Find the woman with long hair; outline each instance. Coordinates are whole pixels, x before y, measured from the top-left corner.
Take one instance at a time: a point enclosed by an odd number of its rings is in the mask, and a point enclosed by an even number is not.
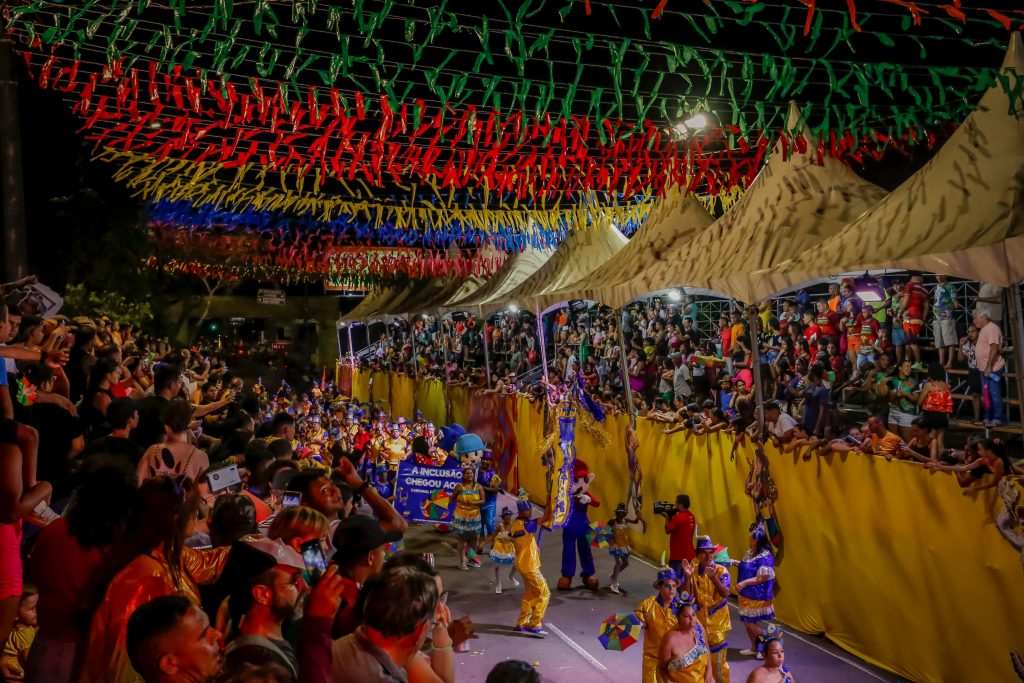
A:
[[[30,574],[39,591],[38,615],[39,628],[26,665],[26,680],[30,683],[69,683],[75,679],[75,663],[79,662],[87,633],[90,599],[103,579],[103,567],[111,548],[122,536],[137,492],[134,472],[125,461],[110,456],[98,455],[90,458],[79,474],[77,484],[62,517],[45,527],[40,533],[29,559]]]
[[[1013,467],[1007,456],[1004,442],[999,439],[988,438],[978,441],[976,445],[978,458],[960,465],[944,465],[937,461],[929,462],[926,466],[933,471],[946,471],[956,473],[958,481],[964,489],[964,495],[990,488],[995,488],[1002,478],[1013,471]],[[984,484],[980,483],[982,478],[992,474],[990,479]]]
[[[90,372],[87,388],[83,397],[80,418],[91,440],[108,434],[110,429],[106,422],[106,410],[115,397],[112,390],[114,385],[118,383],[120,376],[120,368],[115,360],[101,357],[93,366]]]
[[[139,678],[128,658],[125,642],[128,619],[137,607],[159,596],[180,594],[200,606],[199,584],[215,581],[223,568],[229,548],[195,550],[184,545],[196,525],[199,497],[195,484],[187,477],[156,476],[141,483],[125,535],[124,547],[129,560],[107,585],[102,603],[93,615],[81,680],[99,683],[133,683]]]

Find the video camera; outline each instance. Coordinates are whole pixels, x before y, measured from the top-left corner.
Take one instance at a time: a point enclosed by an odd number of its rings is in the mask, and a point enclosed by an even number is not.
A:
[[[673,515],[676,511],[676,507],[674,503],[666,501],[656,501],[653,507],[655,515],[664,515],[662,514]]]

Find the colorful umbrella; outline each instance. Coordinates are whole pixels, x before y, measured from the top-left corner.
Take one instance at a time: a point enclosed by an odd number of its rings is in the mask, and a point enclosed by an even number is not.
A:
[[[607,524],[601,523],[593,523],[590,527],[587,534],[587,539],[593,548],[607,548],[611,539],[611,529]]]
[[[385,560],[389,560],[393,557],[403,554],[404,548],[404,540],[399,540],[387,544],[385,548]]]
[[[616,613],[603,621],[599,632],[598,639],[606,650],[623,651],[640,640],[642,628],[640,621],[633,613]]]
[[[421,506],[424,518],[434,520],[442,520],[448,517],[451,500],[451,496],[447,491],[439,489],[432,492],[423,502]]]
[[[714,552],[713,559],[717,564],[729,566],[731,562],[728,551],[728,547],[717,545]]]

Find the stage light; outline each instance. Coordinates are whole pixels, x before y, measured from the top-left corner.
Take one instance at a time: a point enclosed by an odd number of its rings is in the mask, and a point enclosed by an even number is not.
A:
[[[708,125],[708,117],[703,113],[699,113],[676,125],[674,129],[680,136],[685,136],[704,128]]]
[[[875,303],[883,301],[882,297],[876,289],[872,288],[862,288],[855,290],[856,296],[866,303]]]
[[[677,302],[682,300],[682,294],[676,289],[672,289],[668,291],[667,297],[670,301]]]
[[[517,305],[513,303],[510,303],[508,307],[508,311],[513,314],[518,313],[519,309]]]

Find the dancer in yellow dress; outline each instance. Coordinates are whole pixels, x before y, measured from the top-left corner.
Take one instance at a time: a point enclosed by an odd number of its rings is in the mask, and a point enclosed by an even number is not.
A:
[[[607,522],[611,535],[609,546],[609,553],[613,557],[614,563],[609,589],[614,593],[621,594],[618,580],[621,572],[628,567],[631,550],[629,542],[628,528],[630,524],[640,524],[639,514],[631,519],[626,519],[627,509],[625,503],[620,503],[615,510],[615,517]]]
[[[716,549],[709,536],[701,536],[697,539],[695,565],[684,563],[683,568],[685,575],[684,588],[694,595],[698,606],[698,618],[704,629],[711,658],[712,672],[717,683],[730,683],[729,667],[726,660],[728,647],[728,635],[731,628],[731,621],[727,599],[730,593],[731,579],[727,567],[714,563],[713,554]]]
[[[645,599],[639,604],[634,612],[644,629],[643,636],[642,683],[657,683],[658,679],[657,671],[662,637],[677,626],[677,616],[680,604],[677,592],[680,581],[674,570],[667,568],[658,572],[657,578],[653,585],[658,593]]]
[[[680,605],[677,628],[667,633],[662,640],[660,651],[658,677],[659,683],[711,683],[713,679],[711,668],[709,651],[703,629],[697,618],[695,601],[690,594],[684,593],[680,598]]]
[[[452,496],[456,502],[456,506],[453,516],[452,527],[459,536],[461,545],[460,554],[460,569],[466,570],[470,567],[479,568],[481,563],[475,552],[476,545],[482,528],[480,509],[484,501],[484,492],[482,486],[475,482],[475,473],[473,467],[464,467],[462,482],[456,485],[452,492]]]
[[[502,586],[500,574],[503,567],[509,567],[509,579],[517,588],[520,584],[515,577],[515,546],[512,540],[511,534],[513,519],[513,510],[509,507],[504,507],[501,512],[500,520],[495,531],[484,542],[485,544],[489,542],[493,544],[489,554],[491,559],[495,564],[495,594],[502,594]]]
[[[536,536],[540,528],[551,519],[550,507],[546,506],[544,515],[538,520],[532,519],[532,505],[523,491],[517,504],[518,518],[512,521],[510,534],[515,548],[515,567],[522,576],[525,586],[520,612],[515,631],[529,633],[543,637],[547,635],[542,623],[550,597],[550,590],[540,570],[540,559]]]

